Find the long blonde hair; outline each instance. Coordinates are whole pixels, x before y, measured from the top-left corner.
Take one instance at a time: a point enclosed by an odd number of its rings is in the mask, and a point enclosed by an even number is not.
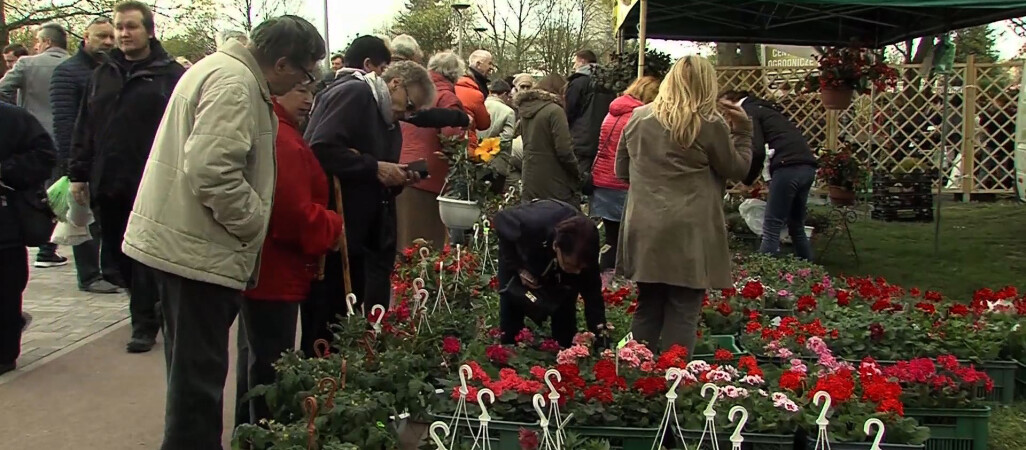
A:
[[[679,59],[673,66],[660,85],[659,92],[652,104],[653,113],[656,118],[669,132],[674,141],[682,147],[689,147],[698,136],[703,119],[712,120],[721,116],[716,108],[716,98],[718,91],[718,84],[714,66],[706,59],[695,54]]]

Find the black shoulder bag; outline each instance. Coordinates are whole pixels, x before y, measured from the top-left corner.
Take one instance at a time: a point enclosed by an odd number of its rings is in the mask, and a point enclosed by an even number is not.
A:
[[[20,234],[26,247],[36,247],[49,243],[56,224],[56,217],[50,208],[45,190],[37,189],[36,190],[14,191],[8,191],[0,194],[0,203],[11,210],[20,229]]]

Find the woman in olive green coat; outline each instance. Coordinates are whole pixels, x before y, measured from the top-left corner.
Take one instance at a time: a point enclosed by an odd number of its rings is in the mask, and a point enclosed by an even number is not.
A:
[[[580,206],[580,191],[582,183],[577,161],[573,151],[568,122],[563,107],[563,98],[562,94],[565,84],[558,75],[550,75],[540,81],[536,88],[519,92],[514,99],[514,105],[519,111],[521,136],[523,140],[522,181],[522,199],[524,203],[537,199],[554,199],[568,203],[576,208]]]
[[[619,239],[617,271],[639,284],[638,307],[632,325],[633,338],[664,350],[675,343],[693,351],[705,290],[732,287],[731,264],[722,205],[727,179],[741,180],[750,167],[752,126],[745,112],[732,104],[721,104],[718,111],[716,99],[718,89],[714,67],[698,55],[678,60],[661,84],[659,93],[653,103],[637,108],[623,131],[617,154],[616,175],[630,183]]]

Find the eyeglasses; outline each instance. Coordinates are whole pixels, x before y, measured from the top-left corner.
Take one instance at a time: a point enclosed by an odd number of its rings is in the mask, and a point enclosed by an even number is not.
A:
[[[415,112],[418,108],[411,98],[408,88],[404,83],[403,88],[407,98],[406,101],[406,112],[411,113]]]
[[[307,70],[300,64],[292,63],[292,65],[300,70],[306,76],[307,80],[304,84],[312,84],[318,82],[314,74]]]

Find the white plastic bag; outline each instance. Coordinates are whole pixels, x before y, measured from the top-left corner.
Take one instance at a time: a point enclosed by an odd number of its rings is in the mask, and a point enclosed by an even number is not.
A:
[[[87,226],[79,227],[64,221],[59,221],[57,224],[51,237],[51,242],[58,245],[73,246],[84,243],[92,239]]]
[[[69,202],[69,208],[67,214],[67,221],[77,227],[87,227],[95,221],[91,209],[88,205],[82,205],[73,200]]]
[[[760,237],[762,233],[766,206],[766,202],[760,199],[753,198],[744,200],[739,207],[739,211],[742,217],[753,233]],[[780,237],[780,242],[785,243],[792,243],[786,226],[781,230]],[[813,227],[805,226],[806,236],[811,239],[813,231]]]

